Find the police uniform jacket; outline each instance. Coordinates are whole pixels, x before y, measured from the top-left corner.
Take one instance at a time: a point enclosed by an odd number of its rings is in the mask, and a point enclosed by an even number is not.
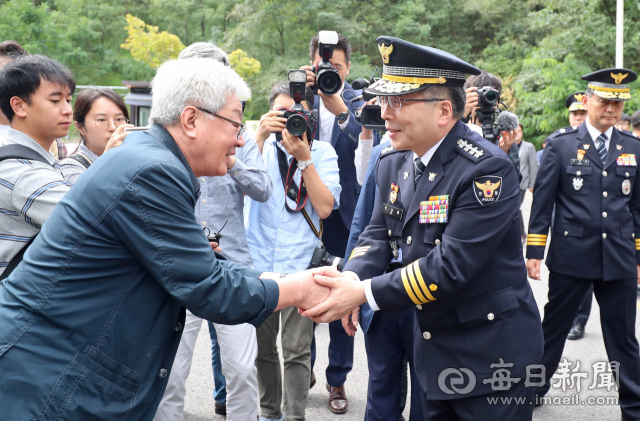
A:
[[[377,171],[378,194],[370,224],[362,234],[344,270],[353,271],[362,279],[371,279],[372,294],[381,311],[396,313],[414,305],[420,330],[415,345],[416,371],[428,399],[453,399],[492,393],[491,384],[482,381],[491,377],[500,358],[513,365],[510,370],[512,376],[525,379],[525,365],[539,362],[543,348],[540,316],[528,282],[523,258],[519,224],[519,183],[513,165],[505,153],[458,121],[431,158],[417,187],[414,186],[414,152],[386,150],[380,159]],[[476,384],[472,391],[462,395],[439,386],[439,376],[447,368],[468,368],[475,374]],[[403,268],[383,274],[392,256],[395,243],[402,249]],[[427,202],[439,202],[448,208],[444,218],[430,215]]]
[[[559,273],[589,279],[617,280],[637,277],[636,265],[640,263],[640,242],[635,239],[635,232],[640,232],[640,188],[635,157],[640,156],[640,141],[630,133],[613,129],[604,166],[585,123],[577,127],[562,128],[548,138],[544,154],[535,183],[527,246],[527,258],[542,259],[551,221],[554,202],[556,208],[551,241],[546,263],[550,270]]]

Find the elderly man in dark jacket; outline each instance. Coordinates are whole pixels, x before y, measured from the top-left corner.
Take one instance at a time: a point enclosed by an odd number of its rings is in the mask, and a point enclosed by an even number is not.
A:
[[[0,286],[0,404],[3,420],[152,420],[163,393],[182,332],[186,308],[199,317],[225,324],[251,323],[257,327],[275,310],[290,306],[308,308],[328,297],[328,289],[316,285],[308,272],[289,276],[261,272],[230,262],[214,252],[193,214],[199,193],[198,177],[226,174],[228,159],[243,142],[242,108],[240,99],[250,97],[249,88],[233,70],[211,59],[192,59],[166,62],[154,78],[152,118],[155,124],[148,131],[131,134],[122,146],[109,152],[96,162],[61,201],[15,271]]]

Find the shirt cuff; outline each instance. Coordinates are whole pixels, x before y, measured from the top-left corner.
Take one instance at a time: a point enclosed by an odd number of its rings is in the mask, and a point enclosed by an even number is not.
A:
[[[350,118],[350,113],[346,120],[342,123],[339,123],[339,127],[341,130],[345,130],[349,122]]]
[[[369,305],[373,311],[379,311],[380,309],[377,304],[373,295],[372,290],[371,284],[372,280],[370,279],[366,279],[368,280],[364,280],[364,289],[366,298]]]

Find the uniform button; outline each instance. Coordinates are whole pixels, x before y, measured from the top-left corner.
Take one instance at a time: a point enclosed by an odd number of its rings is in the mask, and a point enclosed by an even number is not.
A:
[[[180,331],[182,328],[182,324],[178,322],[178,324],[177,322],[174,328],[175,331]]]
[[[487,316],[487,317],[489,321],[493,321],[495,317],[493,313],[489,313]]]
[[[166,369],[162,368],[163,369],[160,369],[158,373],[158,377],[163,378],[165,378],[166,377],[168,373]]]
[[[422,306],[420,305],[416,305],[417,310],[422,310]]]
[[[607,175],[607,171],[603,171],[602,175],[604,176],[602,177],[606,177]]]
[[[410,245],[412,241],[412,240],[411,236],[408,236],[406,241],[408,245]]]
[[[435,245],[438,245],[442,242],[438,239],[435,240]]]
[[[423,332],[423,335],[422,335],[425,340],[429,340],[431,338],[431,334],[428,332]]]
[[[626,177],[629,177],[629,173],[627,171],[625,174]]]
[[[602,236],[603,239],[606,239],[607,238],[607,234],[605,233],[603,233]]]
[[[202,202],[205,203],[206,203],[206,199],[202,199]]]
[[[568,231],[565,231],[564,234],[564,236],[568,236],[569,232],[568,234]]]
[[[603,218],[606,218],[608,216],[607,212],[603,212],[602,214]]]
[[[390,230],[388,230],[388,235],[391,236],[392,235],[392,231]]]
[[[608,195],[609,194],[605,191],[604,193],[603,191],[603,197],[607,197]]]
[[[635,238],[635,233],[632,233],[632,238]]]
[[[581,176],[581,171],[577,171],[576,174],[577,176]]]
[[[207,180],[205,178],[201,178],[201,181],[204,182]]]

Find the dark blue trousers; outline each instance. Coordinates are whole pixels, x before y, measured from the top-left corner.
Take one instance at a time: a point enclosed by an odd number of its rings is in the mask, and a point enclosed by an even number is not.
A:
[[[399,421],[404,405],[401,384],[403,373],[406,369],[405,358],[409,361],[411,380],[411,404],[409,421],[420,421],[424,420],[420,396],[420,386],[414,370],[413,348],[415,321],[415,311],[412,307],[396,316],[392,316],[380,311],[376,313],[368,330],[365,334],[365,343],[368,361],[369,378],[365,421]]]
[[[573,323],[585,326],[589,318],[592,305],[593,291],[593,285],[592,285],[587,291],[583,299],[579,309]]]
[[[326,370],[326,376],[328,384],[335,387],[342,386],[345,382],[348,374],[351,370],[353,365],[354,338],[347,335],[343,328],[340,319],[329,324],[330,342],[328,352],[329,364]],[[333,210],[329,217],[324,220],[324,226],[323,243],[327,251],[334,256],[341,257],[345,255],[349,235],[349,231],[345,226],[341,216],[339,210]],[[313,371],[316,358],[316,351],[315,334],[311,346],[311,370]]]
[[[557,368],[561,358],[566,338],[575,315],[589,287],[593,286],[595,296],[600,308],[601,322],[603,337],[609,360],[619,362],[619,401],[623,416],[629,420],[640,421],[640,352],[635,333],[636,313],[637,282],[636,278],[612,281],[590,280],[549,272],[549,301],[544,308],[544,318],[542,324],[545,343],[543,357],[541,362],[546,368],[546,386],[535,390],[537,395],[544,395],[550,388],[550,380]]]

